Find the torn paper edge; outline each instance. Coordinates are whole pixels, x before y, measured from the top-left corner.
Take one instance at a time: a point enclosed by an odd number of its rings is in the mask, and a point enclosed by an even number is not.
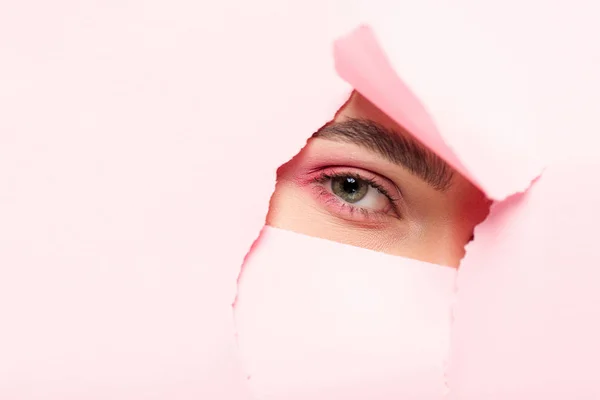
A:
[[[377,46],[385,66],[390,69],[401,84],[408,91],[417,102],[416,106],[425,114],[428,120],[425,124],[431,126],[436,132],[443,145],[450,154],[441,154],[424,142],[414,134],[404,121],[399,121],[390,115],[386,110],[382,110],[402,126],[424,145],[449,163],[482,191],[488,199],[493,201],[485,218],[473,228],[473,240],[465,245],[464,254],[460,261],[457,273],[455,277],[453,294],[449,311],[449,329],[450,335],[446,357],[442,360],[443,372],[443,379],[445,390],[444,396],[448,396],[451,392],[449,372],[452,364],[451,359],[455,316],[458,305],[458,298],[463,260],[468,256],[470,247],[475,245],[481,225],[485,223],[499,205],[499,204],[526,193],[535,183],[543,173],[546,167],[543,163],[530,177],[525,177],[510,189],[501,193],[491,192],[488,187],[475,179],[468,169],[464,165],[452,144],[441,134],[437,125],[425,106],[411,90],[407,84],[402,81],[389,61],[384,50],[380,46],[372,29],[367,25],[361,25],[347,35],[337,40],[334,44],[334,55],[336,59],[336,69],[339,75],[378,107],[380,107],[374,99],[361,91],[358,84],[341,69],[339,57],[350,57],[344,54],[352,44],[348,44],[351,40],[362,33],[366,36],[365,40],[369,41],[368,46]],[[365,49],[356,48],[351,50],[360,51]],[[355,75],[360,74],[355,71]],[[368,80],[363,77],[363,81]]]
[[[525,176],[511,181],[511,186],[506,185],[498,189],[492,187],[471,172],[477,168],[467,168],[454,147],[446,137],[442,134],[430,112],[409,87],[399,76],[376,37],[374,30],[367,25],[361,25],[349,33],[334,42],[334,50],[335,64],[338,75],[409,132],[416,139],[443,159],[481,190],[490,199],[496,201],[502,201],[513,194],[527,191],[534,180],[542,174],[544,167],[540,156],[533,157],[541,163],[535,170],[526,172],[531,176]],[[404,120],[398,120],[399,114],[403,114],[402,105],[398,105],[398,110],[392,110],[393,105],[384,107],[371,90],[368,77],[364,76],[366,72],[357,70],[358,63],[352,63],[353,59],[366,56],[369,60],[367,69],[375,64],[370,59],[379,59],[378,63],[383,66],[385,75],[393,76],[400,91],[404,93],[406,106],[415,110],[421,116],[420,123],[416,122],[406,114]],[[422,137],[428,137],[431,143],[435,142],[441,147],[436,150],[429,145]],[[430,130],[435,134],[422,133]]]
[[[463,260],[467,257],[470,247],[474,245],[481,225],[485,223],[498,204],[508,200],[514,196],[525,194],[543,173],[545,166],[541,167],[539,173],[525,181],[524,185],[516,187],[509,191],[499,194],[492,195],[482,184],[474,179],[462,162],[453,147],[443,135],[439,134],[444,145],[456,160],[451,164],[457,169],[464,169],[463,173],[469,180],[483,191],[488,198],[493,201],[486,216],[474,229],[474,239],[465,245],[465,252],[458,269],[455,279],[453,296],[450,306],[449,314],[450,334],[448,350],[445,359],[441,360],[443,369],[443,379],[445,390],[444,396],[449,395],[451,391],[448,372],[451,366],[451,348],[455,310],[458,304],[459,280]],[[254,250],[261,240],[265,225],[263,225],[252,243],[241,264],[237,278],[235,296],[232,302],[232,316],[235,331],[234,335],[236,344],[239,350],[238,331],[235,315],[235,310],[239,294],[239,289],[245,265]],[[372,99],[357,87],[353,83],[338,67],[339,45],[353,35],[360,31],[368,31],[377,44],[373,31],[366,25],[361,25],[351,33],[333,42],[333,54],[338,75],[372,102]],[[429,118],[428,122],[439,132],[436,124],[425,106],[413,95]],[[286,158],[282,165],[289,161],[305,147],[312,134],[310,134],[303,145],[293,154]],[[351,92],[332,118],[320,127],[331,123],[339,112],[350,98]],[[430,148],[427,144],[422,143],[448,162],[448,157]],[[276,173],[275,173],[271,192],[270,199],[275,189],[276,181]],[[408,87],[396,73],[396,77],[404,86]],[[379,47],[380,54],[385,57],[385,52]],[[394,69],[385,58],[389,68]],[[406,125],[401,121],[397,121],[402,126]],[[267,207],[265,214],[265,220],[269,208]],[[280,167],[274,166],[275,172]],[[379,107],[377,102],[372,103]],[[246,376],[247,380],[252,377]],[[421,141],[417,136],[417,140]]]
[[[293,154],[282,157],[285,160],[274,167],[274,171],[271,189],[266,209],[264,213],[264,222],[255,238],[252,242],[242,261],[237,275],[235,287],[235,294],[231,306],[231,314],[234,331],[234,339],[236,348],[239,355],[241,351],[239,340],[239,330],[235,316],[236,308],[239,298],[239,293],[245,267],[251,257],[253,252],[260,243],[263,238],[263,234],[267,225],[266,221],[270,206],[271,199],[276,189],[277,179],[277,170],[283,165],[291,160],[304,149],[315,132],[324,127],[332,123],[340,112],[351,99],[353,91],[352,89],[344,95],[343,100],[336,110],[332,117],[307,136],[303,143],[299,145]],[[242,366],[242,370],[247,381],[251,379],[251,375],[249,375],[247,370]]]

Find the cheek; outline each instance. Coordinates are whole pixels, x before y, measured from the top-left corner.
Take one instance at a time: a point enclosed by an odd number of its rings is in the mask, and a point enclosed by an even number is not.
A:
[[[397,254],[402,242],[406,239],[407,231],[406,227],[399,224],[375,227],[365,227],[358,224],[353,224],[333,216],[308,193],[293,183],[284,181],[278,183],[274,194],[271,200],[267,221],[267,225],[307,235],[391,254]]]
[[[445,392],[444,370],[450,327],[450,312],[455,270],[316,239],[267,227],[263,236],[244,267],[235,308],[235,315],[240,349],[254,396],[264,399],[285,399],[365,398],[374,399],[439,397]]]
[[[458,266],[465,253],[465,247],[471,239],[476,226],[485,220],[489,212],[490,202],[481,192],[466,181],[461,181],[453,187],[453,191],[433,208],[441,211],[432,215],[432,219],[428,219],[427,239],[423,241],[423,245],[431,249],[446,260],[445,264],[449,265]]]
[[[465,222],[451,224],[446,215],[438,217],[431,216],[427,221],[412,222],[404,221],[391,225],[368,228],[346,222],[333,216],[293,183],[284,181],[279,183],[272,198],[266,225],[274,227],[392,255],[406,257],[431,263],[456,267],[463,255],[463,249],[468,239],[461,225]]]
[[[458,267],[465,254],[465,246],[470,240],[474,228],[476,224],[475,219],[480,220],[471,215],[466,211],[454,211],[446,205],[442,205],[439,209],[446,212],[433,214],[427,220],[423,221],[421,228],[421,236],[415,238],[414,246],[416,250],[416,258],[437,264]]]

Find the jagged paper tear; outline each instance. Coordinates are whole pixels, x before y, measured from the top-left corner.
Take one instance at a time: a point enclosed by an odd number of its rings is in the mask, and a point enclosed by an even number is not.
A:
[[[594,367],[599,357],[600,295],[593,284],[600,280],[594,248],[595,231],[600,222],[597,175],[600,168],[594,154],[599,142],[590,132],[598,130],[593,104],[598,104],[599,82],[592,66],[598,65],[599,48],[589,46],[598,29],[592,17],[595,6],[577,7],[552,5],[535,1],[483,5],[473,2],[451,3],[429,1],[399,5],[393,12],[378,3],[371,5],[371,28],[364,26],[336,43],[336,62],[340,75],[483,189],[496,202],[488,219],[479,226],[458,274],[458,292],[451,296],[438,286],[438,297],[431,294],[444,271],[442,267],[429,268],[401,258],[397,259],[269,228],[242,280],[239,315],[240,343],[253,390],[263,398],[369,398],[388,399],[402,397],[436,399],[449,398],[458,400],[599,397]],[[431,329],[423,329],[421,338],[410,329],[426,321],[440,336],[431,336]],[[450,330],[449,359],[443,348]],[[568,22],[568,33],[555,27]],[[301,254],[296,254],[294,244],[303,244]],[[371,29],[383,43],[380,48]]]
[[[515,193],[525,191],[543,169],[543,164],[533,136],[536,132],[527,119],[522,121],[515,120],[515,114],[503,112],[504,118],[510,118],[515,128],[506,132],[506,125],[488,119],[489,124],[466,128],[464,123],[456,122],[462,116],[473,115],[479,111],[466,101],[470,114],[460,109],[454,114],[442,113],[435,115],[422,104],[418,97],[400,77],[402,73],[402,65],[393,66],[378,42],[372,29],[367,26],[363,26],[335,43],[336,66],[339,74],[355,88],[419,140],[445,160],[464,176],[469,179],[493,200],[501,200]],[[500,103],[509,104],[511,97],[520,96],[518,92],[506,93],[506,98],[498,99],[500,93],[495,93],[488,105],[489,98],[470,98],[471,102],[488,109],[493,109]],[[445,87],[436,87],[437,91],[445,94],[440,100],[446,102],[454,95],[450,84]],[[418,86],[419,80],[426,77],[420,76],[413,85]],[[530,131],[522,130],[523,126],[528,126]],[[505,108],[512,109],[511,104]]]
[[[368,96],[418,135],[464,171],[495,200],[526,187],[539,168],[522,157],[524,151],[535,151],[522,134],[504,142],[502,134],[516,130],[544,134],[541,148],[552,147],[561,158],[593,160],[599,146],[588,138],[597,130],[598,86],[597,11],[593,3],[433,1],[388,2],[174,1],[83,2],[61,1],[0,2],[0,399],[244,399],[249,394],[238,363],[231,310],[240,263],[262,225],[277,168],[299,150],[308,135],[332,117],[350,90],[334,73],[331,43],[362,22],[370,23],[394,69],[423,105],[437,130],[428,130],[375,98],[381,88]],[[376,390],[432,399],[443,398],[446,351],[453,350],[448,385],[456,399],[507,398],[596,398],[593,367],[600,354],[597,341],[598,265],[593,249],[597,223],[595,163],[576,168],[551,165],[524,202],[505,203],[514,211],[493,213],[480,230],[461,269],[454,335],[450,344],[448,305],[454,273],[430,264],[403,267],[392,257],[274,230],[257,247],[257,260],[274,257],[291,273],[328,274],[329,283],[300,276],[307,285],[288,280],[290,291],[302,297],[325,290],[333,305],[350,302],[343,314],[309,298],[316,316],[328,311],[329,346],[326,362],[353,348],[335,346],[336,328],[363,321],[360,333],[379,346],[370,354],[368,341],[354,347],[367,361],[354,357],[342,370],[355,380],[304,388],[333,393],[338,385],[357,394]],[[250,266],[244,279],[268,283],[257,287],[280,290],[271,269]],[[267,322],[279,330],[278,321],[292,318],[282,302],[263,309],[280,313]],[[278,382],[256,375],[257,388],[277,389]],[[414,103],[403,102],[416,116],[424,114]],[[508,178],[500,176],[499,167],[509,168]],[[350,56],[362,47],[344,49]],[[347,319],[356,311],[362,319]],[[341,330],[348,340],[353,331]]]
[[[13,400],[54,399],[246,399],[247,391],[235,344],[232,304],[242,260],[263,225],[278,166],[297,153],[308,136],[330,118],[347,98],[351,88],[335,74],[330,45],[343,29],[343,19],[323,9],[321,2],[241,1],[199,2],[194,0],[105,2],[55,1],[0,2],[0,398]]]
[[[372,399],[411,398],[442,399],[448,390],[447,367],[456,270],[312,238],[267,227],[245,266],[240,283],[236,315],[240,349],[253,393],[260,399],[325,399],[329,398]],[[502,199],[516,192],[525,190],[541,171],[540,161],[533,158],[535,147],[524,147],[514,154],[511,175],[498,165],[498,146],[490,139],[498,136],[498,132],[480,132],[485,139],[467,145],[463,131],[454,129],[457,123],[447,125],[434,120],[392,67],[370,28],[363,26],[336,42],[334,55],[339,74],[366,97],[483,189],[493,198]],[[457,142],[461,150],[460,158],[448,145]],[[477,164],[483,151],[494,155],[484,158],[486,164]],[[468,159],[471,169],[466,169],[463,157]],[[444,139],[440,134],[447,129]]]

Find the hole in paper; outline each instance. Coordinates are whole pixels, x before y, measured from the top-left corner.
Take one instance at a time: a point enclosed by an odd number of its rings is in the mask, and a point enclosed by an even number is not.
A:
[[[278,169],[276,189],[271,199],[267,225],[372,250],[438,264],[457,267],[464,254],[464,247],[473,237],[473,228],[486,218],[490,203],[482,192],[433,153],[414,140],[410,134],[360,94],[355,91],[329,124],[324,126],[309,139],[305,147],[291,160]]]

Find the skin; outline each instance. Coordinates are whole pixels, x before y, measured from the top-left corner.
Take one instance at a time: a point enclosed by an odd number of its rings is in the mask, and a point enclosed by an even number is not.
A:
[[[448,187],[443,190],[436,188],[406,167],[390,161],[377,152],[355,143],[320,137],[312,137],[300,153],[278,170],[277,185],[271,200],[267,221],[268,225],[296,232],[386,253],[438,264],[457,267],[464,254],[464,247],[472,237],[474,227],[484,219],[489,209],[489,202],[481,192],[461,175],[447,167],[452,172]],[[334,122],[342,122],[354,119],[369,121],[394,131],[394,134],[410,137],[400,126],[361,95],[355,92],[334,118]],[[361,180],[361,188],[368,188],[368,193],[360,202],[350,203],[335,193],[334,186],[341,188],[349,173],[355,178],[366,178],[383,188],[396,201],[392,202],[376,188],[369,186],[368,182]]]

